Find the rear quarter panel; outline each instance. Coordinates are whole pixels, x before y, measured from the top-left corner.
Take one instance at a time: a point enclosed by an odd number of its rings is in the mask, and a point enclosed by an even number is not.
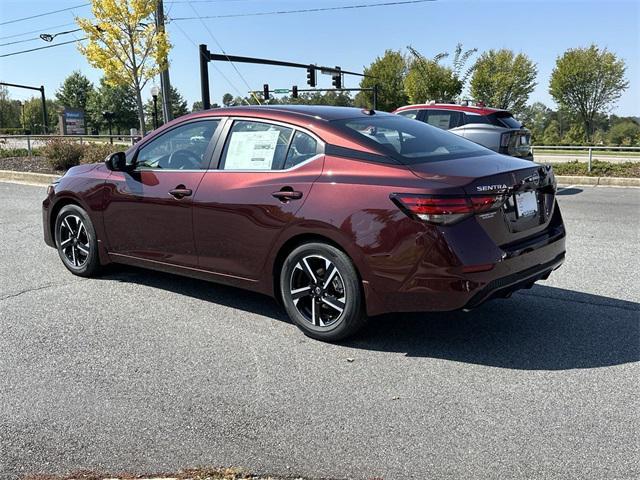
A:
[[[282,232],[273,249],[265,275],[273,271],[273,261],[284,244],[296,236],[313,234],[325,237],[337,244],[350,256],[366,286],[370,286],[378,295],[402,289],[404,283],[421,269],[446,269],[456,260],[436,228],[410,218],[395,205],[389,197],[391,193],[431,193],[447,186],[443,183],[418,178],[405,166],[380,164],[326,155],[324,170],[311,189],[310,197],[297,214],[297,220]]]

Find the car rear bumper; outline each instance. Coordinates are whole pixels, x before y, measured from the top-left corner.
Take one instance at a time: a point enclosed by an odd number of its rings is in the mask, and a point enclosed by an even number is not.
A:
[[[490,270],[463,274],[463,266],[432,270],[428,272],[418,269],[412,278],[404,282],[403,287],[394,292],[386,291],[382,292],[373,285],[367,287],[375,291],[375,297],[365,289],[367,296],[381,300],[370,307],[368,297],[367,304],[369,315],[395,312],[448,311],[475,308],[485,302],[494,298],[506,298],[517,290],[531,287],[536,281],[547,278],[551,272],[561,266],[565,257],[565,234],[563,226],[560,233],[548,238],[546,242],[539,240],[537,244],[519,251],[513,251],[511,255],[505,255],[504,259],[494,264]]]

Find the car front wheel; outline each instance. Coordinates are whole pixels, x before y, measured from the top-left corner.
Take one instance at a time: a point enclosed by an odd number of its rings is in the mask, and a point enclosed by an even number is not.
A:
[[[100,267],[96,233],[91,221],[85,210],[76,205],[67,205],[61,209],[56,218],[55,227],[55,236],[56,246],[60,257],[66,268],[76,275],[87,277],[96,274]]]
[[[313,338],[325,341],[338,341],[354,334],[365,325],[366,319],[359,279],[355,268],[347,255],[333,246],[322,243],[308,243],[298,247],[290,253],[283,264],[280,277],[280,288],[284,305],[291,319],[305,334]]]

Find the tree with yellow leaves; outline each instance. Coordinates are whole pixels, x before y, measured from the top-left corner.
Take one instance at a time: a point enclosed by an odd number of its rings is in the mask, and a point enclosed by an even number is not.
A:
[[[157,31],[153,17],[156,10],[156,0],[92,0],[92,11],[94,19],[77,18],[76,21],[85,33],[88,40],[87,45],[79,45],[79,50],[84,54],[91,65],[104,71],[106,82],[114,86],[131,86],[135,92],[140,129],[141,134],[145,132],[144,110],[141,92],[148,80],[167,68],[166,60],[170,45],[166,32]]]

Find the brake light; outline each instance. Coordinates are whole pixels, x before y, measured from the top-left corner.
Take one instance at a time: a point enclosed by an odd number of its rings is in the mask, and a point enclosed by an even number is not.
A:
[[[512,133],[509,132],[501,134],[501,139],[500,146],[504,148],[507,148],[509,145],[511,134]]]
[[[504,195],[463,196],[439,196],[395,193],[391,195],[392,201],[409,216],[435,224],[450,224],[477,213],[485,212],[499,208],[504,202]]]

